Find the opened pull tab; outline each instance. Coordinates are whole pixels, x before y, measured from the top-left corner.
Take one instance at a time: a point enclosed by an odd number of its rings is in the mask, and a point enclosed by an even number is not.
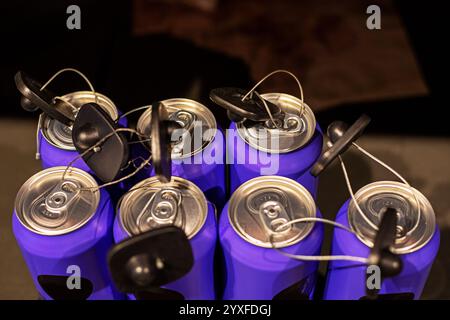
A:
[[[116,132],[118,126],[100,106],[94,103],[89,103],[82,106],[79,111],[72,128],[72,139],[75,147],[78,153],[84,154],[83,159],[101,181],[106,182],[112,181],[118,177],[121,169],[125,164],[128,159],[129,153],[127,140],[123,134]],[[91,152],[84,153],[89,149],[108,136],[108,138]]]
[[[393,277],[399,274],[403,268],[403,263],[399,256],[392,251],[396,241],[398,218],[396,209],[390,208],[386,208],[382,216],[374,242],[374,244],[370,252],[369,259],[369,265],[376,265],[380,268],[382,280],[388,277]],[[377,298],[379,290],[375,289],[369,289],[366,285],[366,293],[368,298],[373,299]]]
[[[327,135],[330,140],[329,144],[330,148],[323,153],[311,170],[311,174],[314,176],[318,176],[334,159],[345,152],[351,145],[355,141],[361,136],[364,130],[370,122],[370,118],[366,115],[361,115],[358,119],[350,128],[346,123],[340,121],[336,121],[330,124],[327,129]]]
[[[151,142],[152,160],[156,175],[159,180],[164,183],[168,183],[171,179],[172,164],[171,159],[172,146],[171,141],[172,133],[173,131],[182,127],[178,121],[169,120],[166,109],[161,102],[156,102],[152,104],[151,119]]]
[[[240,88],[226,87],[223,88],[217,88],[210,91],[210,99],[218,105],[227,110],[227,113],[231,121],[235,122],[239,122],[245,119],[257,122],[263,122],[274,119],[283,119],[283,113],[278,105],[276,105],[267,100],[264,100],[256,91],[244,99],[246,91]]]
[[[15,83],[17,88],[21,94],[21,106],[28,111],[35,111],[39,109],[50,117],[70,127],[75,119],[75,115],[72,106],[64,101],[55,99],[55,95],[47,89],[41,90],[42,85],[37,81],[30,77],[22,71],[18,71],[15,76]]]
[[[144,299],[148,297],[155,299],[169,298],[182,299],[182,295],[172,294],[166,290],[163,290],[159,287],[176,280],[187,274],[191,269],[194,262],[193,255],[189,240],[182,229],[173,226],[169,226],[145,232],[141,234],[127,239],[115,245],[110,251],[108,255],[108,264],[112,278],[117,288],[122,292],[134,294],[139,299]]]
[[[277,201],[270,200],[261,204],[259,211],[259,215],[263,226],[265,230],[270,236],[284,233],[289,231],[292,229],[292,225],[286,225],[291,219],[285,208],[281,202]]]
[[[161,189],[152,196],[146,204],[139,215],[136,224],[140,226],[148,226],[152,224],[155,224],[159,226],[170,225],[174,224],[178,216],[178,212],[181,202],[182,198],[181,191],[174,189]],[[140,231],[146,231],[145,229]]]

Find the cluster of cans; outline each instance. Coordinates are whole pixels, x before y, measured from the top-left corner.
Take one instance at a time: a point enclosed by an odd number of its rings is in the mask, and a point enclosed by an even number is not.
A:
[[[363,129],[352,126],[333,139],[331,147],[323,147],[324,136],[311,109],[299,98],[283,93],[247,94],[243,89],[221,88],[212,90],[210,96],[213,102],[227,109],[236,136],[225,134],[208,108],[195,100],[177,98],[158,102],[144,108],[136,126],[138,141],[130,142],[130,134],[126,134],[127,120],[108,97],[92,91],[72,92],[59,98],[22,72],[16,74],[16,84],[22,96],[22,106],[28,110],[40,110],[38,146],[43,169],[27,180],[17,194],[13,216],[13,231],[40,296],[47,299],[312,299],[316,284],[318,259],[294,259],[287,255],[308,257],[320,255],[323,238],[323,225],[316,221],[321,215],[316,204],[318,173],[356,139]],[[439,232],[430,202],[417,190],[415,197],[405,184],[389,181],[367,184],[354,195],[365,215],[361,215],[352,199],[347,200],[337,214],[335,221],[352,230],[335,229],[332,242],[332,255],[370,257],[374,248],[390,252],[401,261],[401,271],[383,276],[382,286],[377,292],[379,297],[419,298],[439,247]],[[367,296],[367,263],[334,260],[329,263],[323,299],[361,299]],[[397,217],[394,241],[379,248],[380,223],[386,208],[394,209]],[[269,175],[262,174],[261,154],[267,159],[278,161],[276,172]],[[80,269],[80,286],[75,288],[68,286],[71,265]],[[207,153],[222,161],[208,164],[203,156]],[[301,218],[312,219],[306,223],[288,223]],[[175,141],[171,138],[177,129],[182,132]],[[193,143],[197,131],[201,136],[200,143]],[[277,140],[276,146],[270,143],[274,136]],[[384,261],[377,262],[382,269]]]

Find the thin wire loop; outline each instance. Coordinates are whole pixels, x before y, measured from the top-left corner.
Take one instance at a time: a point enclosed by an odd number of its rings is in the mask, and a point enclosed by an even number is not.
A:
[[[304,261],[335,261],[337,260],[358,262],[364,264],[369,264],[369,258],[345,255],[325,255],[321,256],[303,255],[297,255],[288,253],[276,247],[273,238],[274,234],[270,234],[269,238],[272,248],[281,254],[289,258]],[[290,225],[298,223],[305,223],[318,222],[335,226],[356,235],[356,232],[345,226],[341,224],[331,220],[320,218],[307,217],[309,218],[301,218],[289,221],[277,227],[275,231],[281,230],[285,228]]]
[[[83,78],[88,85],[90,89],[94,95],[95,98],[95,102],[98,103],[98,97],[95,91],[93,86],[87,77],[80,71],[74,68],[64,68],[55,73],[40,89],[40,91],[44,90],[53,80],[61,74],[65,72],[74,72],[76,73]]]
[[[72,166],[75,161],[81,158],[93,150],[94,150],[100,146],[109,138],[118,132],[130,132],[138,135],[143,136],[142,134],[133,129],[127,128],[119,128],[114,131],[108,134],[97,142],[97,143],[87,149],[82,153],[78,155],[72,160],[69,163],[66,167],[62,176],[61,180],[64,180],[67,173]],[[95,191],[107,186],[119,183],[129,178],[134,175],[139,171],[151,161],[151,155],[147,159],[140,164],[134,171],[127,175],[121,178],[101,185],[96,187],[81,188],[81,190],[86,190]]]
[[[292,72],[282,69],[278,69],[268,74],[264,77],[258,82],[246,93],[242,99],[243,102],[257,87],[274,74],[283,73],[287,74],[294,78],[297,83],[298,86],[300,91],[301,109],[300,118],[302,117],[305,111],[303,89],[301,84],[299,80]],[[269,116],[272,118],[270,111],[266,105],[266,108],[268,111]]]
[[[406,233],[408,234],[412,233],[419,226],[421,214],[421,205],[416,193],[410,184],[397,172],[391,167],[354,142],[353,141],[352,145],[365,155],[385,168],[393,174],[398,178],[406,185],[413,196],[416,202],[418,210],[418,217],[416,222],[413,228]],[[358,212],[369,225],[376,230],[378,230],[378,226],[373,223],[366,215],[362,210],[358,203],[353,191],[346,167],[343,160],[340,154],[338,157],[342,168],[347,187],[353,201]]]
[[[117,122],[122,118],[128,115],[138,111],[151,108],[151,106],[143,106],[139,107],[132,109],[129,111],[125,113],[124,113],[117,118],[116,122]]]

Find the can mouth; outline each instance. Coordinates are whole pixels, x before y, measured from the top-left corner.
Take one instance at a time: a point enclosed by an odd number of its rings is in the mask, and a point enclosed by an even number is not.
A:
[[[229,201],[228,214],[230,224],[239,236],[246,241],[256,246],[267,248],[281,248],[293,245],[300,242],[310,234],[314,226],[314,222],[302,223],[296,223],[289,225],[285,224],[296,219],[305,218],[316,217],[316,208],[315,203],[311,195],[303,186],[292,180],[284,177],[276,176],[262,176],[250,180],[241,185],[233,194]]]
[[[436,226],[434,211],[429,202],[424,195],[417,190],[402,183],[393,181],[379,181],[366,185],[354,195],[365,217],[363,217],[357,209],[353,200],[349,202],[348,213],[349,223],[352,229],[357,233],[357,237],[367,246],[372,247],[374,242],[377,230],[374,226],[379,224],[385,208],[389,207],[393,208],[397,211],[398,223],[396,240],[392,251],[398,254],[406,254],[419,250],[429,242],[434,234]],[[417,201],[420,203],[420,217],[418,208]]]
[[[60,149],[67,150],[76,150],[73,144],[72,137],[72,128],[54,119],[52,119],[44,114],[40,115],[41,131],[44,139],[52,145]],[[78,109],[87,103],[93,103],[97,101],[100,107],[110,115],[112,119],[116,120],[118,117],[118,110],[112,101],[104,95],[96,92],[95,94],[90,91],[78,91],[73,93],[65,94],[62,98],[70,103]]]
[[[303,102],[304,111],[301,115],[302,105],[301,100],[288,94],[282,93],[265,93],[260,96],[265,99],[279,106],[285,114],[285,119],[273,119],[278,123],[273,124],[271,119],[263,123],[253,122],[245,120],[236,124],[239,136],[252,147],[258,150],[269,153],[287,153],[298,149],[307,144],[311,139],[314,134],[316,127],[316,120],[313,112],[307,104]]]
[[[217,131],[217,123],[213,114],[207,107],[193,100],[182,98],[172,98],[160,102],[166,107],[168,113],[169,119],[175,121],[181,125],[181,129],[175,132],[176,136],[172,138],[178,142],[173,142],[172,153],[172,159],[181,159],[190,157],[202,151],[213,141]],[[137,123],[137,131],[147,137],[150,137],[151,109],[149,105],[148,108],[140,117]],[[202,137],[199,140],[198,136]]]
[[[122,227],[129,236],[137,235],[143,232],[159,228],[163,226],[174,225],[183,229],[189,239],[193,238],[201,229],[206,221],[208,211],[206,198],[202,192],[196,185],[189,181],[179,177],[172,176],[172,180],[168,183],[162,183],[155,177],[148,178],[135,185],[131,190],[123,199],[120,205],[119,213],[119,220]]]
[[[15,213],[20,222],[24,227],[33,232],[39,234],[49,236],[67,234],[80,228],[88,222],[94,215],[97,209],[100,199],[100,195],[98,191],[94,191],[86,190],[86,188],[94,188],[98,186],[94,178],[84,171],[76,168],[72,168],[66,172],[64,180],[62,178],[66,167],[54,167],[41,171],[34,175],[25,182],[20,189],[16,197],[15,204]]]

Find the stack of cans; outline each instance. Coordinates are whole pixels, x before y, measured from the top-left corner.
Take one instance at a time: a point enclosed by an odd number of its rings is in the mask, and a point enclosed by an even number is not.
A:
[[[332,125],[327,134],[330,141],[324,149],[324,136],[310,107],[300,98],[283,93],[259,93],[235,88],[219,88],[211,91],[211,101],[226,109],[232,123],[226,131],[218,127],[214,114],[204,104],[185,98],[168,99],[135,110],[143,110],[135,129],[128,127],[127,120],[108,97],[92,91],[74,92],[60,97],[45,89],[35,80],[20,72],[16,76],[16,84],[22,95],[22,105],[28,110],[40,109],[38,147],[43,169],[25,182],[17,194],[13,216],[13,230],[40,296],[45,299],[201,299],[205,300],[264,299],[314,299],[319,260],[330,260],[323,299],[363,299],[368,298],[419,299],[439,247],[439,232],[431,204],[420,192],[406,184],[389,181],[371,183],[357,191],[340,209],[334,221],[324,220],[316,203],[319,173],[332,161],[343,153],[361,134],[368,121],[361,120],[350,127]],[[331,256],[320,256],[323,239],[323,222],[340,226],[334,231]],[[367,274],[372,265],[381,270],[379,285],[369,289]]]

